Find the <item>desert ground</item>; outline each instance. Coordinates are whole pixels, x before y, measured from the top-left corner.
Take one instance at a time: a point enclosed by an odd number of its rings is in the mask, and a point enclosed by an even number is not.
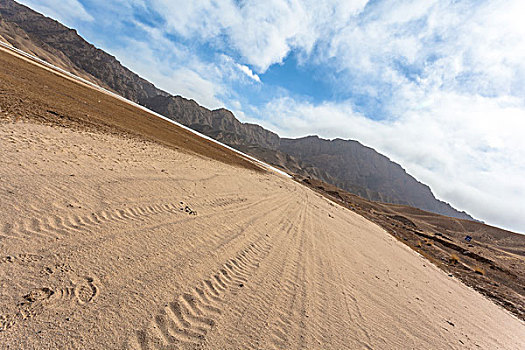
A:
[[[525,321],[525,235],[512,232],[479,222],[448,217],[404,205],[383,203],[370,201],[344,191],[334,186],[318,180],[305,178],[295,175],[296,180],[337,203],[377,224],[397,239],[425,257],[438,267],[489,298],[521,319]],[[470,241],[464,240],[467,236],[471,237]]]
[[[235,154],[88,87],[76,83],[5,52],[0,52],[0,286],[0,349],[438,349],[525,349],[525,323],[428,261],[379,226],[296,181],[265,170]]]

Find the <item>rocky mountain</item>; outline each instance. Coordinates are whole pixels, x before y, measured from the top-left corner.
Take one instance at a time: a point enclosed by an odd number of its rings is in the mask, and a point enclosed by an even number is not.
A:
[[[158,95],[152,98],[142,100],[140,103],[158,113],[174,119],[192,128],[209,136],[220,140],[234,146],[244,145],[249,146],[257,146],[270,149],[277,149],[280,139],[278,135],[265,129],[258,125],[246,123],[242,123],[236,119],[231,111],[224,109],[210,110],[199,105],[194,100],[188,100],[179,96],[162,96]]]
[[[297,139],[281,139],[279,150],[323,170],[335,180],[325,181],[347,190],[364,198],[382,202],[404,204],[444,215],[472,219],[469,215],[463,212],[459,212],[447,203],[436,199],[427,185],[423,184],[410,175],[398,164],[371,148],[363,145],[356,141],[339,139],[331,140],[324,140],[314,135]]]
[[[429,188],[405,172],[402,167],[372,149],[352,140],[324,140],[314,136],[297,139],[284,139],[258,125],[239,122],[231,112],[225,109],[211,110],[204,108],[194,101],[168,94],[123,66],[116,58],[88,43],[73,30],[12,0],[0,0],[0,39],[87,79],[112,90],[129,99],[218,140],[242,150],[290,172],[322,180],[368,199],[392,203],[406,204],[440,214],[466,219],[472,219],[468,214],[458,211],[446,203],[436,199]]]
[[[83,78],[107,88],[108,86],[103,82],[97,79],[76,66],[64,53],[35,38],[29,37],[29,35],[15,23],[5,21],[2,15],[0,18],[0,40],[1,40],[23,50],[41,58],[57,66],[64,68],[73,73]],[[0,0],[0,2],[0,8],[2,5]]]

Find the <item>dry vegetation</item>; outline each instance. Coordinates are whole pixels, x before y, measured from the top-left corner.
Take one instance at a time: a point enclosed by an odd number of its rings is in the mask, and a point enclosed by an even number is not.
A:
[[[474,269],[474,272],[480,275],[485,275],[485,270],[482,268],[478,266],[477,265]]]
[[[450,259],[449,258],[450,263],[454,265],[459,263],[460,261],[460,259],[457,254],[451,254]]]

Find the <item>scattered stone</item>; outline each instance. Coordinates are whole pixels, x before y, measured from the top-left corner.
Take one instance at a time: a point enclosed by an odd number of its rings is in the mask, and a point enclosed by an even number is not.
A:
[[[184,211],[190,215],[197,215],[197,212],[193,210],[188,206],[186,205],[184,209]]]

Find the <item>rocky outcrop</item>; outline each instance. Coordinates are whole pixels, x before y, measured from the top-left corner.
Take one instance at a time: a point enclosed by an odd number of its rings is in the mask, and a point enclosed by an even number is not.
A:
[[[159,96],[161,95],[141,101],[143,105],[158,113],[168,117],[207,135],[233,146],[257,146],[274,150],[279,146],[279,135],[265,129],[258,125],[246,123],[242,123],[236,119],[231,111],[224,109],[219,109],[211,111],[199,105],[194,100],[189,100],[179,96]]]
[[[446,203],[436,199],[429,188],[406,173],[402,167],[370,148],[351,140],[324,140],[314,136],[298,139],[281,139],[278,135],[255,124],[242,123],[227,109],[209,110],[194,101],[168,94],[123,66],[116,58],[88,43],[73,30],[12,0],[0,0],[0,36],[15,46],[98,84],[111,89],[123,96],[198,131],[293,173],[322,180],[370,200],[410,205],[440,214],[461,218],[472,219],[468,214],[456,210]]]

